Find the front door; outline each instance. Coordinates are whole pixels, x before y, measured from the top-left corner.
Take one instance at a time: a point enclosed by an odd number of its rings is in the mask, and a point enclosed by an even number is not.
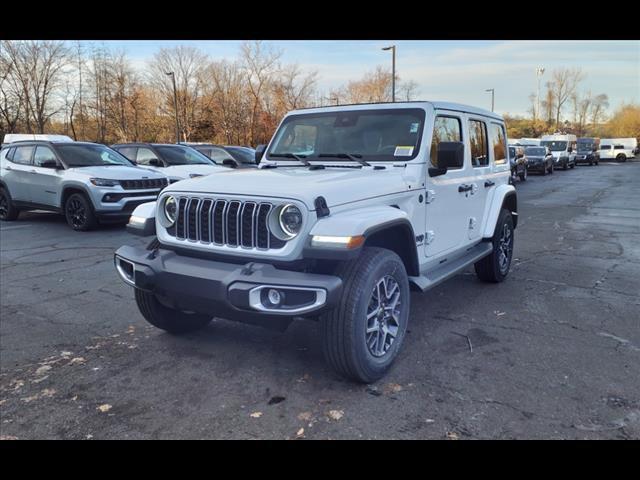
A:
[[[467,147],[465,142],[465,162],[460,168],[449,168],[446,174],[434,177],[427,177],[425,254],[430,257],[440,256],[457,249],[465,242],[466,234],[465,216],[467,195],[466,184],[468,169],[466,154]],[[434,122],[434,128],[430,153],[429,167],[437,167],[437,146],[439,142],[465,141],[463,136],[463,125],[464,117],[457,112],[439,111]]]
[[[34,155],[31,181],[30,184],[32,202],[44,205],[53,206],[57,206],[62,175],[62,169],[46,168],[41,165],[48,160],[57,161],[56,155],[49,147],[43,146],[37,146]]]

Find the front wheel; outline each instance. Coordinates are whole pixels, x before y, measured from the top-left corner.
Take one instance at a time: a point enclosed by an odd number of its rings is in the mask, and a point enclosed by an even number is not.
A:
[[[566,170],[564,171],[568,170],[569,166],[569,162],[567,160],[563,165],[563,170]]]
[[[7,221],[12,221],[17,219],[19,214],[19,210],[15,206],[12,201],[9,192],[4,188],[0,187],[0,220]]]
[[[75,231],[87,231],[93,229],[97,224],[97,219],[93,210],[93,208],[86,196],[80,193],[74,193],[68,197],[65,203],[64,209],[67,222]]]
[[[148,322],[152,325],[173,334],[179,334],[186,333],[200,329],[210,323],[212,317],[205,315],[185,312],[170,308],[160,303],[154,294],[135,288],[135,295],[136,302],[141,313]]]
[[[479,279],[486,282],[498,283],[503,281],[508,274],[513,253],[514,237],[513,219],[510,211],[506,209],[502,209],[498,220],[492,241],[493,248],[492,253],[474,264],[475,271]]]
[[[324,355],[330,366],[344,377],[358,382],[367,383],[373,382],[383,377],[390,368],[400,349],[405,335],[409,318],[410,296],[408,277],[402,260],[393,251],[375,247],[366,247],[358,258],[340,265],[337,274],[343,279],[343,290],[339,305],[321,318]]]

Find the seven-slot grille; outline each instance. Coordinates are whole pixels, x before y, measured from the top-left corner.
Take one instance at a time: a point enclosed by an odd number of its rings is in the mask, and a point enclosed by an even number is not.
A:
[[[178,200],[178,212],[174,228],[169,229],[168,233],[179,239],[195,241],[211,244],[224,246],[264,249],[280,249],[287,243],[275,237],[270,231],[268,223],[268,215],[274,207],[271,203],[207,198],[181,197]]]
[[[164,178],[158,179],[151,179],[129,180],[120,180],[120,184],[124,190],[142,189],[152,189],[163,188],[168,185],[168,179]]]

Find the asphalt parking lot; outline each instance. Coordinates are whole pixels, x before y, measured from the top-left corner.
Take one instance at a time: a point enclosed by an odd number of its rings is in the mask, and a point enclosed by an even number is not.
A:
[[[517,183],[520,215],[511,274],[503,285],[482,284],[470,269],[425,294],[413,293],[408,337],[394,368],[381,382],[370,386],[349,383],[336,376],[323,362],[318,326],[311,322],[294,322],[284,334],[216,319],[202,332],[177,338],[147,325],[135,306],[132,290],[118,279],[113,266],[113,250],[124,244],[146,244],[148,240],[131,236],[121,227],[105,227],[89,233],[72,232],[60,216],[43,213],[22,214],[20,221],[0,224],[0,437],[21,439],[38,438],[202,438],[277,439],[404,438],[464,439],[475,438],[640,438],[640,161],[583,166]]]

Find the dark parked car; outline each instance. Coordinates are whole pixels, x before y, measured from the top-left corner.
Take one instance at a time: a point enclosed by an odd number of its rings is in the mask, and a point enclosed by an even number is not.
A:
[[[553,156],[549,148],[544,146],[531,146],[525,148],[525,152],[528,162],[528,171],[540,172],[543,176],[548,173],[552,174],[554,170],[554,161]]]
[[[528,160],[526,156],[524,147],[517,145],[511,145],[508,147],[509,153],[509,158],[511,169],[512,182],[517,177],[522,181],[526,181],[528,174]]]
[[[585,163],[598,165],[600,158],[599,154],[600,142],[600,138],[577,138],[577,149],[575,159],[576,164]]]
[[[205,155],[217,164],[233,168],[248,168],[257,167],[255,160],[255,150],[249,147],[237,146],[224,146],[213,144],[187,144]]]

